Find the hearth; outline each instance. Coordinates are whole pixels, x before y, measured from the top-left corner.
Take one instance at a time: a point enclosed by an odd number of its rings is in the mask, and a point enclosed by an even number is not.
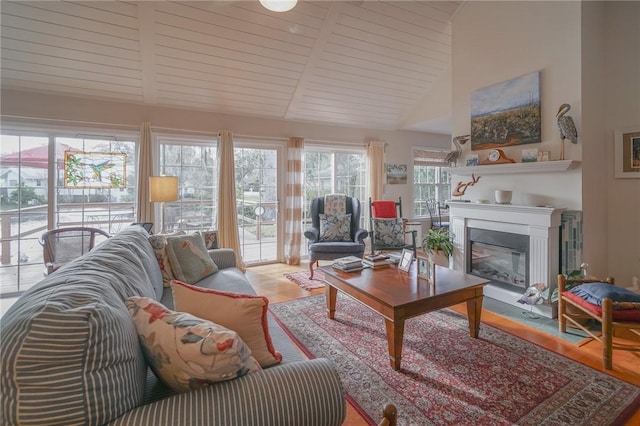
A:
[[[470,249],[468,253],[466,272],[478,276],[489,279],[493,285],[523,293],[527,288],[529,281],[529,236],[525,235],[474,228],[467,228],[467,238]]]

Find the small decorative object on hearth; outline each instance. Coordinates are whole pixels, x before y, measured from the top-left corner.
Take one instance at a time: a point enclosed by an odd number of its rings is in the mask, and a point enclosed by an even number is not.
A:
[[[537,319],[540,317],[533,312],[533,305],[540,304],[544,303],[549,297],[549,291],[547,287],[544,283],[536,283],[527,288],[524,293],[517,302],[531,306],[530,307],[530,311],[523,311],[522,314],[527,317],[533,319]]]

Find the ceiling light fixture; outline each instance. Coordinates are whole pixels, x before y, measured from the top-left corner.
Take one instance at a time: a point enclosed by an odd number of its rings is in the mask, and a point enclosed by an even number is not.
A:
[[[294,8],[297,3],[297,0],[259,0],[263,7],[271,11],[278,12],[285,12],[290,10]]]

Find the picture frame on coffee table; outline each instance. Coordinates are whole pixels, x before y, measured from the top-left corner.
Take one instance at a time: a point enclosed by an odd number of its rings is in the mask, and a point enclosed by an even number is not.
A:
[[[413,251],[412,251],[408,249],[403,249],[399,264],[398,265],[398,270],[405,272],[409,272],[413,259]]]
[[[430,263],[428,257],[425,253],[419,252],[416,254],[417,272],[417,277],[422,279],[429,280],[429,271]]]

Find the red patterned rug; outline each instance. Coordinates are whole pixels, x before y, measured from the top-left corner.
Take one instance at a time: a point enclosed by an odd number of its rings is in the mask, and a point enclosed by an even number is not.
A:
[[[324,274],[322,270],[316,269],[318,270],[314,270],[314,276],[312,280],[309,280],[309,272],[308,270],[291,273],[284,274],[285,278],[286,278],[295,283],[304,289],[307,290],[324,287]]]
[[[372,425],[376,423],[386,402],[394,403],[398,409],[399,425],[619,425],[640,407],[640,388],[576,362],[483,323],[478,340],[469,337],[467,317],[446,309],[406,320],[403,349],[402,369],[396,372],[390,368],[384,322],[381,316],[345,296],[339,295],[335,320],[328,320],[324,294],[272,305],[271,309],[279,321],[309,357],[329,358],[336,363],[350,401]]]

